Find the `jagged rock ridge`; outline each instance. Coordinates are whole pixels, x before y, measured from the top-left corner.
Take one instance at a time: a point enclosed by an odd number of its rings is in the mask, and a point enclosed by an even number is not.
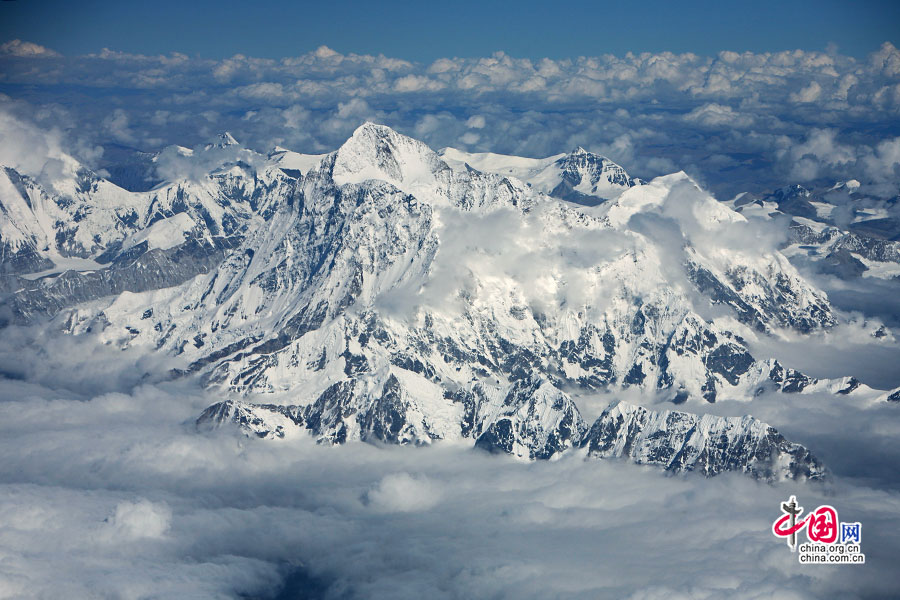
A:
[[[546,390],[546,384],[531,383],[510,391],[501,404],[493,404],[488,411],[500,411],[475,427],[452,432],[453,439],[470,438],[476,448],[532,459],[547,459],[579,447],[587,448],[587,457],[598,459],[624,459],[640,464],[656,466],[671,472],[696,472],[709,477],[725,472],[741,472],[766,482],[820,480],[827,476],[826,468],[803,446],[788,441],[772,427],[752,417],[721,417],[673,411],[658,412],[623,402],[613,402],[588,430],[572,402],[557,390]],[[423,441],[403,435],[403,428],[410,405],[399,400],[404,392],[396,378],[389,380],[381,397],[376,399],[366,413],[356,416],[360,427],[353,434],[342,428],[337,435],[324,435],[319,417],[323,412],[318,404],[305,407],[251,404],[228,400],[212,405],[197,420],[197,428],[206,431],[235,424],[248,435],[271,439],[309,432],[318,436],[319,442],[343,443],[351,439],[395,443],[429,443],[442,437],[433,435]],[[491,401],[481,397],[474,407],[476,413]],[[516,413],[527,415],[524,419],[508,419],[505,415]],[[538,398],[549,391],[554,397],[550,403]],[[552,416],[542,415],[549,405]],[[466,404],[454,397],[450,402]]]
[[[530,187],[554,197],[587,206],[595,206],[619,196],[629,188],[644,183],[639,179],[630,177],[623,168],[606,157],[589,152],[580,147],[569,153],[541,159],[535,159],[486,153],[469,153],[450,148],[443,149],[440,153],[441,158],[452,168],[459,170],[476,169],[483,172],[515,177]]]
[[[256,161],[254,154],[240,147],[229,135],[196,151],[172,148],[147,159],[175,164],[202,160],[213,166],[199,178],[188,169],[184,175],[144,192],[130,192],[106,180],[69,158],[68,170],[54,180],[34,179],[9,168],[0,168],[0,302],[5,308],[5,320],[22,323],[53,315],[67,306],[127,291],[137,292],[175,286],[201,273],[211,272],[259,224],[271,215],[270,206],[284,201],[292,193],[295,180],[273,164],[254,169],[247,161]]]
[[[728,471],[743,472],[765,481],[821,479],[827,475],[824,466],[801,445],[789,442],[771,426],[751,417],[718,417],[711,415],[699,415],[669,410],[660,412],[618,401],[607,407],[581,442],[588,450],[588,456],[598,458],[626,458],[636,463],[659,466],[670,472],[696,471],[708,477]]]

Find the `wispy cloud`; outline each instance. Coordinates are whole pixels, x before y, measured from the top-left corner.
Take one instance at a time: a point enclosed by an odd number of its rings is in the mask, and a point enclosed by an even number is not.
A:
[[[0,55],[5,55],[21,57],[43,57],[48,58],[62,56],[55,51],[34,43],[15,39],[10,41],[0,44]]]

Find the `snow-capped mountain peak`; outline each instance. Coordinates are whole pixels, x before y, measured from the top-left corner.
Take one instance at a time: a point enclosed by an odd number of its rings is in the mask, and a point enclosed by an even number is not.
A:
[[[683,232],[689,236],[693,224],[707,230],[717,228],[724,224],[746,222],[745,218],[708,194],[688,175],[683,171],[658,177],[643,185],[631,187],[606,205],[606,214],[611,224],[618,227],[624,226],[632,216],[638,213],[651,213],[671,218],[680,224]]]
[[[719,417],[711,415],[696,415],[672,410],[656,411],[616,400],[604,411],[581,442],[588,447],[588,455],[597,458],[625,458],[640,464],[656,465],[673,472],[698,471],[709,477],[727,471],[741,471],[767,481],[822,479],[826,477],[825,467],[801,445],[789,442],[772,427],[752,417]]]
[[[368,180],[378,180],[387,182],[405,191],[411,191],[417,187],[433,185],[439,178],[446,182],[450,170],[437,154],[420,141],[400,134],[387,126],[366,122],[354,131],[352,135],[335,153],[332,171],[334,182],[339,185],[361,183]]]
[[[617,197],[625,190],[642,182],[630,177],[624,169],[606,157],[592,153],[579,146],[569,154],[560,154],[541,159],[534,159],[488,153],[469,153],[450,148],[443,149],[440,154],[449,165],[456,170],[464,170],[466,165],[477,170],[516,178],[537,190],[554,197],[579,204],[592,206]]]
[[[207,149],[214,148],[225,148],[233,146],[241,146],[241,144],[234,138],[230,132],[224,131],[211,140],[206,146]]]

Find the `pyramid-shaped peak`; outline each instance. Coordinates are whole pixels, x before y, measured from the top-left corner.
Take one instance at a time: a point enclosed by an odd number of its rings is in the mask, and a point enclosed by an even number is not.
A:
[[[421,143],[398,132],[388,126],[370,121],[367,121],[355,129],[348,142],[356,139],[391,138],[402,138]]]
[[[378,123],[371,121],[366,121],[356,129],[354,133],[359,132],[364,130],[387,131],[395,131],[388,126]]]
[[[367,154],[373,152],[396,152],[402,149],[415,149],[415,153],[434,153],[427,145],[420,141],[400,133],[388,126],[367,121],[358,127],[354,131],[344,144],[338,150],[338,154],[361,153]]]
[[[399,133],[387,126],[367,121],[355,130],[351,136],[336,152],[333,174],[336,182],[343,183],[359,183],[368,179],[383,180],[404,189],[409,185],[434,181],[437,172],[450,170],[434,151],[424,143]]]
[[[578,146],[564,157],[564,159],[592,162],[598,162],[615,163],[607,157],[587,150],[583,146]]]
[[[227,131],[224,131],[216,136],[207,144],[206,148],[222,148],[234,146],[240,146],[239,142]]]
[[[579,146],[572,151],[564,155],[558,160],[558,164],[565,168],[578,168],[599,169],[603,170],[611,168],[614,169],[622,169],[616,163],[605,156],[591,152]]]

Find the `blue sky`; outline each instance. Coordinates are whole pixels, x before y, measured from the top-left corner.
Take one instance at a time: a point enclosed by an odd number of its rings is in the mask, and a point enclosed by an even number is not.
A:
[[[723,50],[763,52],[792,49],[823,50],[832,43],[844,54],[860,57],[873,51],[885,40],[900,46],[900,3],[888,0],[839,1],[833,0],[759,0],[755,2],[726,2],[705,0],[622,2],[596,2],[577,0],[560,3],[532,0],[477,2],[468,0],[446,3],[388,0],[380,2],[340,1],[294,2],[221,0],[133,2],[38,0],[0,1],[0,42],[16,38],[38,43],[68,55],[96,52],[105,47],[132,53],[167,54],[173,51],[209,58],[224,58],[238,53],[262,57],[297,56],[324,44],[342,53],[379,54],[419,61],[430,61],[440,57],[486,56],[500,49],[513,57],[554,58],[649,51],[693,52],[708,55]]]

